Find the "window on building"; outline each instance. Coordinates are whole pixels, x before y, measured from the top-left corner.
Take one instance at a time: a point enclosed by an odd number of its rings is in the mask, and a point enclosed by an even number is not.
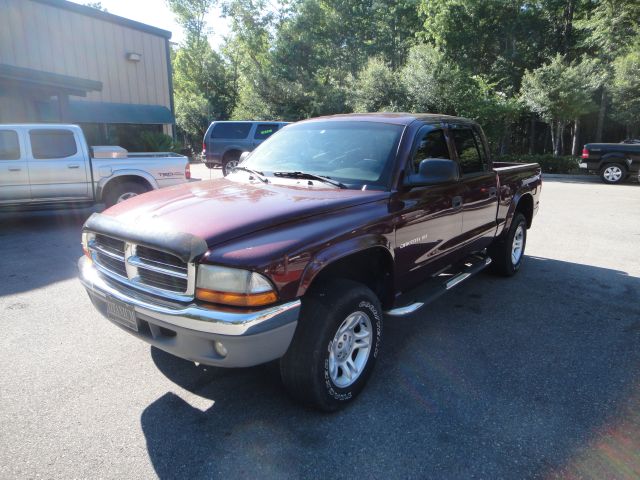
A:
[[[460,127],[451,129],[458,156],[459,158],[460,168],[463,174],[471,174],[485,171],[485,165],[479,151],[472,129],[468,127]]]
[[[420,140],[413,159],[413,164],[414,172],[417,173],[419,169],[420,162],[428,158],[438,158],[449,159],[450,157],[445,137],[443,131],[439,129],[427,131]]]
[[[254,138],[258,140],[262,140],[267,138],[277,131],[279,125],[275,124],[258,124],[255,133]]]
[[[20,159],[20,150],[17,133],[11,130],[0,130],[0,160],[16,160]]]
[[[71,156],[77,153],[77,145],[72,131],[68,130],[43,130],[30,130],[30,137],[32,154],[35,159],[42,159],[63,158]]]
[[[249,134],[252,124],[248,122],[244,123],[240,122],[223,122],[215,124],[211,134],[211,138],[232,139],[245,139]]]

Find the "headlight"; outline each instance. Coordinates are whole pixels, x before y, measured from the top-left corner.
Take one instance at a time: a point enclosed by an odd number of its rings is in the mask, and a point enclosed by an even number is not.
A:
[[[90,259],[91,259],[91,255],[89,249],[89,242],[93,239],[95,235],[93,233],[87,232],[83,232],[81,238],[81,242],[83,251],[85,255],[86,256]]]
[[[249,307],[260,306],[273,303],[277,300],[276,292],[268,279],[257,273],[239,269],[208,265],[200,265],[198,268],[196,286],[196,298],[207,302],[237,306]]]

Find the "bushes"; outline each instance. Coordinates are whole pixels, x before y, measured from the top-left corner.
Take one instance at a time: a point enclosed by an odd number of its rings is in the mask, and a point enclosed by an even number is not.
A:
[[[580,159],[572,156],[562,156],[556,157],[551,154],[537,155],[532,155],[524,154],[522,155],[507,155],[499,156],[494,159],[495,161],[504,162],[531,163],[539,163],[544,173],[560,173],[564,174],[569,173],[580,173],[579,167]]]

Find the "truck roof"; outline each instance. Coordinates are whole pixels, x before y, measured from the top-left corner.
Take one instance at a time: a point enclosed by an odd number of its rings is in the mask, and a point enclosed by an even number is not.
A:
[[[73,128],[77,129],[81,127],[75,124],[46,123],[22,123],[6,124],[0,123],[0,128],[47,128],[51,129],[66,128]]]
[[[342,121],[364,121],[396,124],[401,125],[408,125],[418,120],[427,123],[438,123],[444,121],[453,121],[461,123],[474,123],[473,121],[465,118],[440,114],[418,113],[394,112],[377,112],[375,113],[361,113],[341,114],[318,117],[312,119],[304,120],[298,123],[306,122],[325,121],[329,120]]]

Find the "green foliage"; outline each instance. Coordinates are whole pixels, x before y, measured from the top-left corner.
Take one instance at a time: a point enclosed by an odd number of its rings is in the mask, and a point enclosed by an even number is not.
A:
[[[166,0],[186,33],[186,40],[173,55],[176,115],[179,128],[193,144],[200,138],[209,122],[218,118],[292,120],[351,111],[405,110],[417,112],[434,112],[470,117],[482,124],[494,151],[540,149],[549,136],[535,126],[537,117],[548,123],[555,154],[562,153],[568,124],[572,125],[573,145],[593,139],[594,124],[614,126],[613,119],[625,123],[630,131],[637,128],[637,66],[632,53],[640,51],[633,38],[638,35],[639,0],[320,0],[220,0],[223,12],[229,20],[231,32],[220,51],[212,50],[207,40],[206,12],[219,0]],[[596,101],[601,105],[596,121]]]
[[[499,162],[533,163],[539,163],[544,173],[565,174],[580,172],[579,167],[580,159],[572,156],[556,156],[549,154],[545,155],[504,155],[494,158],[494,161]]]
[[[406,101],[406,92],[400,80],[400,76],[395,72],[380,58],[371,58],[365,67],[352,82],[352,86],[349,95],[349,102],[354,111],[359,112],[392,111],[401,111]]]
[[[174,96],[176,120],[178,127],[192,145],[198,145],[212,119],[228,119],[235,103],[235,90],[230,67],[219,54],[212,49],[207,38],[208,29],[205,20],[206,13],[216,2],[212,0],[166,0],[185,32],[186,36],[185,40],[172,55]]]
[[[614,63],[614,76],[612,88],[614,111],[614,116],[620,121],[627,126],[627,135],[634,136],[638,134],[640,129],[640,37],[638,43],[638,47],[626,55],[616,59]]]
[[[523,78],[520,96],[522,102],[532,111],[536,113],[551,126],[554,155],[561,155],[561,143],[565,127],[570,121],[574,121],[597,108],[592,99],[595,90],[599,87],[602,80],[595,60],[568,63],[562,55],[557,54],[550,62],[533,71],[527,71]]]
[[[640,2],[636,0],[599,0],[593,3],[593,8],[585,10],[584,17],[576,21],[576,27],[585,34],[582,44],[591,54],[603,59],[610,61],[619,55],[624,54],[640,31]]]
[[[158,132],[145,131],[140,134],[140,141],[144,150],[144,151],[155,152],[180,152],[183,148],[181,144],[175,141],[171,136]]]

